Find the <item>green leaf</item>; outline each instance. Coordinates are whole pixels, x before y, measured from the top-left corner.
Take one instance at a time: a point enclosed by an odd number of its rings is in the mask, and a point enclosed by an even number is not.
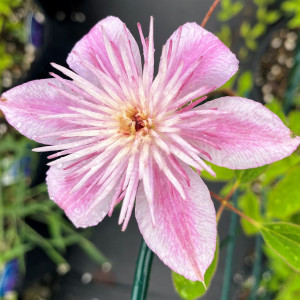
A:
[[[236,14],[240,13],[244,6],[245,5],[241,2],[238,1],[236,2],[231,5],[231,15],[232,17],[238,15]]]
[[[269,185],[274,181],[278,179],[278,177],[285,175],[289,170],[291,167],[296,165],[300,163],[300,156],[295,153],[292,154],[292,155],[284,159],[274,163],[272,163],[262,176],[263,180],[262,181],[263,186],[265,186]]]
[[[251,33],[251,37],[255,39],[261,36],[266,30],[266,25],[262,23],[258,23],[252,28]]]
[[[251,72],[249,71],[244,71],[240,76],[238,80],[237,89],[237,91],[240,96],[246,96],[252,88],[253,86],[253,77]]]
[[[239,197],[239,204],[238,202],[239,207],[244,213],[245,214],[251,218],[259,222],[262,220],[260,213],[260,205],[258,197],[251,191],[249,190],[243,195]],[[241,218],[241,223],[243,230],[244,231],[246,235],[253,235],[257,233],[258,232],[258,228],[243,218]]]
[[[229,47],[231,46],[232,38],[231,29],[229,25],[225,24],[224,23],[221,27],[220,31],[217,35],[219,38],[225,45]]]
[[[257,44],[256,40],[247,38],[246,40],[245,38],[246,45],[250,50],[255,51],[258,47],[258,42]]]
[[[269,246],[289,265],[296,270],[300,272],[300,226],[293,224],[281,222],[271,223],[261,224],[260,231],[264,239]]]
[[[259,21],[264,21],[266,17],[267,11],[265,7],[266,6],[259,6],[256,12],[256,16]],[[257,0],[260,1],[262,0]],[[258,3],[257,5],[259,5]]]
[[[299,286],[300,280],[300,275],[295,273],[290,276],[283,287],[281,285],[281,289],[280,291],[277,295],[275,299],[276,300],[294,300],[299,298],[300,294],[300,284]]]
[[[291,1],[283,1],[282,5],[281,6],[282,9],[287,12],[293,12],[297,9],[299,4],[297,2]]]
[[[211,175],[207,172],[203,172],[201,176],[202,177],[210,181],[227,181],[235,177],[234,171],[233,170],[222,167],[217,166],[215,165],[211,165],[212,168],[215,173],[216,173],[216,177],[215,177]],[[209,162],[208,165],[210,165]]]
[[[288,116],[288,123],[289,127],[293,133],[299,136],[300,134],[300,111],[296,111],[294,110],[290,112]]]
[[[250,169],[240,170],[235,170],[235,173],[238,180],[240,180],[241,183],[247,183],[254,180],[258,177],[267,169],[269,165],[265,165],[260,167]]]
[[[246,47],[242,46],[241,46],[239,50],[238,56],[239,54],[240,59],[244,60],[248,57],[249,51]]]
[[[249,22],[245,21],[241,24],[240,31],[240,33],[242,37],[247,38],[248,35],[251,29],[250,24]]]
[[[284,220],[288,217],[300,211],[300,190],[299,185],[300,171],[300,167],[297,167],[285,175],[282,180],[280,180],[270,192],[268,196],[267,210],[268,216],[275,217],[280,218],[278,219]]]
[[[269,109],[279,117],[283,122],[285,124],[287,123],[286,118],[283,112],[282,106],[277,100],[273,100],[272,102],[265,105],[265,107],[267,107]]]
[[[12,14],[12,11],[8,4],[5,4],[7,3],[1,1],[0,4],[0,14],[2,14],[6,16],[8,16]]]
[[[172,275],[173,283],[177,292],[181,298],[188,300],[193,300],[198,298],[204,295],[207,291],[202,282],[196,281],[191,281],[185,278],[185,277],[174,272],[172,272]],[[213,261],[207,270],[204,276],[204,279],[206,287],[208,288],[215,272],[217,267],[219,251],[219,242],[217,242],[217,245]]]
[[[298,14],[296,14],[294,18],[291,19],[288,23],[288,27],[291,28],[296,28],[300,26],[300,13]]]
[[[272,24],[279,20],[279,19],[281,16],[281,15],[280,11],[268,11],[267,15],[266,16],[266,21],[268,24]]]

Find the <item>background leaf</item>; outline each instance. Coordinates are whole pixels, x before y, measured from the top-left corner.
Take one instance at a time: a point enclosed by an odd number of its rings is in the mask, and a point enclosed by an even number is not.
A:
[[[298,271],[300,271],[300,226],[294,224],[281,222],[271,223],[261,224],[260,231],[264,239],[269,246],[288,264],[293,268]]]
[[[300,211],[300,190],[299,186],[300,170],[299,166],[285,175],[282,180],[280,180],[270,192],[268,198],[267,206],[267,210],[268,216],[275,217],[280,218],[278,219],[284,220],[288,217]]]
[[[262,174],[268,167],[268,165],[266,165],[256,168],[241,170],[235,170],[236,176],[238,180],[240,180],[241,183],[247,183],[254,180]]]
[[[260,214],[260,206],[258,197],[251,191],[249,189],[245,194],[239,197],[239,201],[238,203],[239,207],[246,215],[255,220],[259,222],[263,219],[262,218]],[[253,235],[257,233],[258,232],[258,228],[245,219],[241,218],[241,224],[244,231],[246,235]]]

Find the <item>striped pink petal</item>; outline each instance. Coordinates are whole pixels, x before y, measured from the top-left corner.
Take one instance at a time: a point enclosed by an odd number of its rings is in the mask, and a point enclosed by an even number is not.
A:
[[[208,109],[216,109],[217,114],[213,114],[201,120],[200,115],[192,117],[185,121],[186,128],[189,128],[189,133],[185,136],[194,140],[197,146],[210,154],[211,158],[211,162],[217,165],[234,169],[241,169],[254,168],[280,160],[290,155],[300,144],[300,138],[293,136],[291,132],[275,114],[261,104],[248,99],[236,97],[225,97],[211,101],[200,106],[193,111],[200,113]]]
[[[163,175],[156,165],[154,168],[154,199],[153,208],[155,213],[156,225],[153,227],[148,202],[145,193],[145,187],[140,186],[137,197],[136,208],[136,216],[140,231],[149,247],[158,255],[161,260],[173,270],[191,280],[203,281],[205,271],[213,260],[216,243],[216,236],[217,232],[216,228],[215,209],[208,190],[206,186],[198,175],[190,167],[184,167],[185,172],[187,173],[190,180],[190,186],[183,182],[182,183],[186,192],[187,198],[184,200]]]
[[[86,64],[83,59],[88,62],[91,66],[96,68],[107,76],[111,77],[117,82],[121,70],[121,74],[127,72],[132,72],[130,75],[136,79],[142,72],[140,52],[137,43],[123,22],[117,17],[110,16],[102,20],[95,25],[88,34],[78,41],[67,58],[67,62],[71,68],[81,76],[96,84],[98,81],[95,75]]]

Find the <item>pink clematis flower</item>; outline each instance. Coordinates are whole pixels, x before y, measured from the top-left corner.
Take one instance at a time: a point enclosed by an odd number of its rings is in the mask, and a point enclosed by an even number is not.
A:
[[[279,118],[259,103],[239,97],[225,97],[196,106],[205,99],[204,95],[224,84],[238,70],[238,62],[234,54],[214,35],[194,23],[187,23],[174,32],[163,48],[157,77],[153,76],[154,64],[153,21],[151,17],[149,38],[144,38],[140,24],[138,24],[144,55],[143,68],[138,45],[126,26],[117,17],[108,17],[100,22],[75,45],[67,60],[72,71],[56,64],[51,65],[72,80],[68,80],[51,73],[54,78],[29,82],[10,90],[2,95],[0,106],[10,124],[26,136],[40,143],[51,145],[34,150],[39,151],[59,151],[48,158],[58,158],[50,163],[50,168],[47,174],[47,181],[50,197],[58,204],[77,227],[85,227],[98,224],[106,215],[111,215],[115,206],[123,200],[119,221],[125,231],[135,204],[135,212],[139,228],[148,246],[173,270],[189,279],[203,281],[204,274],[213,259],[217,236],[215,210],[208,190],[198,174],[189,167],[214,174],[204,159],[220,166],[235,169],[253,168],[279,160],[289,155],[296,149],[300,142],[298,137],[294,138]]]

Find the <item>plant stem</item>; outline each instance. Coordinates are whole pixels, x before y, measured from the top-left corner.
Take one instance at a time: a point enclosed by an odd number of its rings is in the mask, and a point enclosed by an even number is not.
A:
[[[153,252],[149,249],[144,240],[142,240],[141,244],[138,258],[137,262],[136,267],[134,282],[132,289],[131,300],[146,300],[147,298],[147,293],[150,276],[153,257]]]
[[[238,187],[240,183],[239,179],[238,181],[236,181],[229,193],[227,195],[221,203],[221,205],[218,210],[216,216],[217,223],[218,223],[224,210],[225,206],[226,205],[222,202],[228,202],[231,197]]]
[[[227,247],[226,256],[225,266],[224,277],[223,285],[222,287],[221,300],[228,300],[229,298],[230,287],[231,279],[233,256],[234,252],[234,248],[236,237],[236,236],[237,215],[233,213],[232,213],[231,215],[229,233],[229,237],[230,239]],[[236,207],[238,197],[237,192],[235,192],[233,198],[234,204]]]
[[[205,27],[206,24],[213,12],[220,1],[221,0],[215,0],[213,4],[211,6],[209,10],[205,16],[201,24],[202,27]]]
[[[225,206],[237,214],[241,217],[243,218],[252,224],[257,227],[260,227],[260,224],[256,221],[243,213],[237,209],[229,203],[228,202],[228,201],[222,198],[216,194],[214,192],[210,191],[211,196],[222,203]]]

